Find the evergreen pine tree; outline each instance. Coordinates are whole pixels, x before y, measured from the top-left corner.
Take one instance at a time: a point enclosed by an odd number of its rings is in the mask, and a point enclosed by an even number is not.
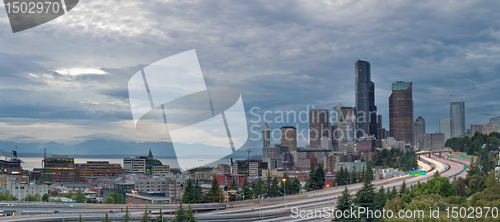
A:
[[[83,222],[83,220],[81,214],[81,212],[77,221],[78,222]]]
[[[387,199],[387,195],[383,186],[381,186],[376,196],[376,202],[375,200],[376,205],[374,210],[382,210],[384,207],[386,203]]]
[[[363,164],[361,173],[359,177],[359,182],[360,182],[364,181],[365,177],[365,168]]]
[[[196,181],[194,189],[193,200],[194,198],[195,203],[203,203],[204,201],[204,199],[201,187],[199,185],[198,181]]]
[[[406,195],[407,190],[406,183],[404,179],[403,182],[400,188],[399,194],[401,198],[405,193]]]
[[[301,185],[300,182],[297,177],[294,177],[293,182],[292,180],[291,192],[292,194],[299,193],[301,189]]]
[[[272,197],[276,197],[280,195],[280,192],[279,183],[276,177],[274,177],[271,184],[271,191],[270,196]]]
[[[315,187],[316,191],[318,189],[323,189],[323,188],[325,185],[325,173],[321,164],[320,163],[315,171],[314,177]]]
[[[217,178],[215,177],[212,182],[211,188],[209,190],[207,196],[207,201],[210,203],[214,203],[219,202],[221,201],[222,191],[219,185]]]
[[[184,192],[182,196],[181,202],[184,203],[196,203],[196,200],[194,200],[194,191],[195,193],[194,187],[191,180],[189,178],[187,181],[186,189],[185,187]]]
[[[306,184],[307,185],[305,185],[308,190],[315,190],[317,189],[317,185],[316,181],[317,181],[316,175],[317,177],[315,167],[313,163],[311,163],[310,167],[310,171],[308,175],[309,175],[309,179],[307,179]]]
[[[336,176],[335,183],[336,181],[337,186],[340,186],[347,185],[345,181],[344,182],[345,178],[344,179],[345,175],[344,168],[341,166]]]
[[[350,212],[351,208],[352,207],[353,207],[352,197],[349,191],[347,186],[345,186],[345,188],[341,195],[338,199],[336,209],[337,210],[341,212],[346,212],[344,211]],[[338,221],[338,219],[341,219],[341,221],[349,221],[352,219],[350,218],[344,218],[340,217],[342,218],[335,218],[331,221]]]
[[[364,180],[363,185],[361,189],[357,191],[355,196],[354,202],[357,207],[361,207],[366,209],[373,210],[375,209],[375,200],[376,194],[375,194],[373,185],[370,179],[366,174],[370,174],[369,173],[365,173],[365,182]],[[364,214],[360,214],[360,218],[363,220],[370,221],[374,221],[375,218],[369,217],[368,218],[365,212]],[[371,172],[369,171],[364,171],[367,172]]]
[[[186,216],[184,221],[187,222],[196,222],[197,220],[197,219],[192,211],[192,209],[190,205],[189,204],[188,209],[185,215]]]
[[[104,219],[103,217],[101,221],[104,222],[110,222],[109,218],[107,213],[106,212]]]
[[[247,200],[251,198],[252,194],[249,184],[246,178],[245,178],[242,189],[243,189],[243,195],[245,200]]]
[[[233,190],[236,190],[237,188],[236,181],[235,177],[232,178],[231,187],[229,187]]]
[[[176,215],[172,221],[173,222],[184,222],[186,219],[186,215],[182,208],[182,202],[179,206],[179,208],[176,212]]]
[[[272,197],[271,194],[271,187],[272,179],[269,172],[267,173],[266,188],[267,197]]]
[[[122,218],[122,222],[130,222],[131,220],[131,218],[129,214],[128,205],[126,208],[125,214]]]
[[[350,184],[353,184],[357,182],[357,178],[355,165],[353,163],[352,171],[350,177]]]
[[[285,179],[286,183],[285,181],[284,183],[282,179],[281,181],[281,185],[280,185],[282,189],[285,185],[286,194],[291,194],[292,192],[292,188],[293,184],[292,182],[286,173],[286,171],[283,176],[283,179]]]
[[[164,222],[168,221],[168,218],[165,218],[163,215],[162,208],[160,208],[159,213],[160,214],[156,217],[155,222]]]
[[[144,213],[140,220],[140,222],[149,222],[151,221],[151,217],[148,211],[147,206],[146,207]]]
[[[397,197],[398,196],[398,192],[395,186],[393,186],[393,188],[390,194],[390,198],[388,199],[393,199]]]
[[[373,181],[373,172],[370,164],[367,164],[367,167],[364,173],[364,180],[369,180],[370,182]]]

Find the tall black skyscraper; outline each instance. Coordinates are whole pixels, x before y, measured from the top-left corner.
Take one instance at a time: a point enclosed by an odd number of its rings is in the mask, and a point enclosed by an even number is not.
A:
[[[366,135],[373,135],[377,137],[377,109],[375,105],[374,88],[374,84],[371,80],[370,64],[365,61],[358,60],[355,64],[355,94],[356,108],[358,117],[357,126],[358,132],[356,136],[360,137],[364,136],[363,133]]]

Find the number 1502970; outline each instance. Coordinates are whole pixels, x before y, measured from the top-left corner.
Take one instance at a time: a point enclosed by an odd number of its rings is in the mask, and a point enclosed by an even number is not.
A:
[[[5,4],[7,12],[10,13],[17,13],[40,14],[44,13],[46,14],[50,14],[59,13],[62,7],[60,3],[61,2],[9,2]]]
[[[451,208],[446,208],[447,217],[450,218],[484,218],[489,218],[487,217],[497,218],[499,214],[498,208],[496,207],[467,207],[469,208],[463,207],[453,207],[450,209]]]

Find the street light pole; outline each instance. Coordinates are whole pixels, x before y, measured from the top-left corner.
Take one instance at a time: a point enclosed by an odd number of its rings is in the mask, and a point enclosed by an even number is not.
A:
[[[284,183],[284,188],[283,186],[284,190],[284,210],[286,215],[286,178],[283,178],[282,180]]]
[[[260,195],[261,199],[261,221],[263,221],[263,199],[264,199],[263,195]]]
[[[112,211],[113,216],[113,222],[114,222],[115,217],[114,219],[114,212],[115,214],[114,209],[114,198],[110,196],[111,200],[112,198],[113,204],[112,206],[113,212]]]
[[[133,195],[133,203],[134,209],[133,209],[135,213],[135,195],[137,191],[132,191]]]

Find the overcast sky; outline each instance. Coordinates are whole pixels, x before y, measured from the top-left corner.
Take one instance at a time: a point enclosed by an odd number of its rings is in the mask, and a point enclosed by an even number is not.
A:
[[[500,65],[500,13],[500,2],[494,1],[227,1],[137,1],[113,0],[99,1],[81,0],[77,6],[67,14],[43,25],[13,34],[5,10],[0,8],[0,140],[20,142],[41,141],[55,141],[70,144],[96,138],[130,141],[164,141],[165,137],[140,133],[134,129],[128,98],[127,83],[131,76],[143,67],[166,57],[192,49],[196,50],[208,86],[228,86],[240,89],[249,121],[257,119],[248,113],[252,107],[260,107],[261,111],[302,111],[308,106],[331,109],[340,101],[346,106],[354,106],[354,63],[359,59],[370,62],[378,110],[383,116],[383,125],[388,129],[388,100],[391,90],[391,83],[400,80],[413,82],[413,97],[415,104],[415,118],[422,116],[426,122],[426,132],[439,131],[439,118],[449,118],[449,102],[453,99],[464,98],[466,114],[466,128],[470,128],[470,124],[484,124],[492,117],[500,115]],[[270,128],[296,124],[271,123]]]

